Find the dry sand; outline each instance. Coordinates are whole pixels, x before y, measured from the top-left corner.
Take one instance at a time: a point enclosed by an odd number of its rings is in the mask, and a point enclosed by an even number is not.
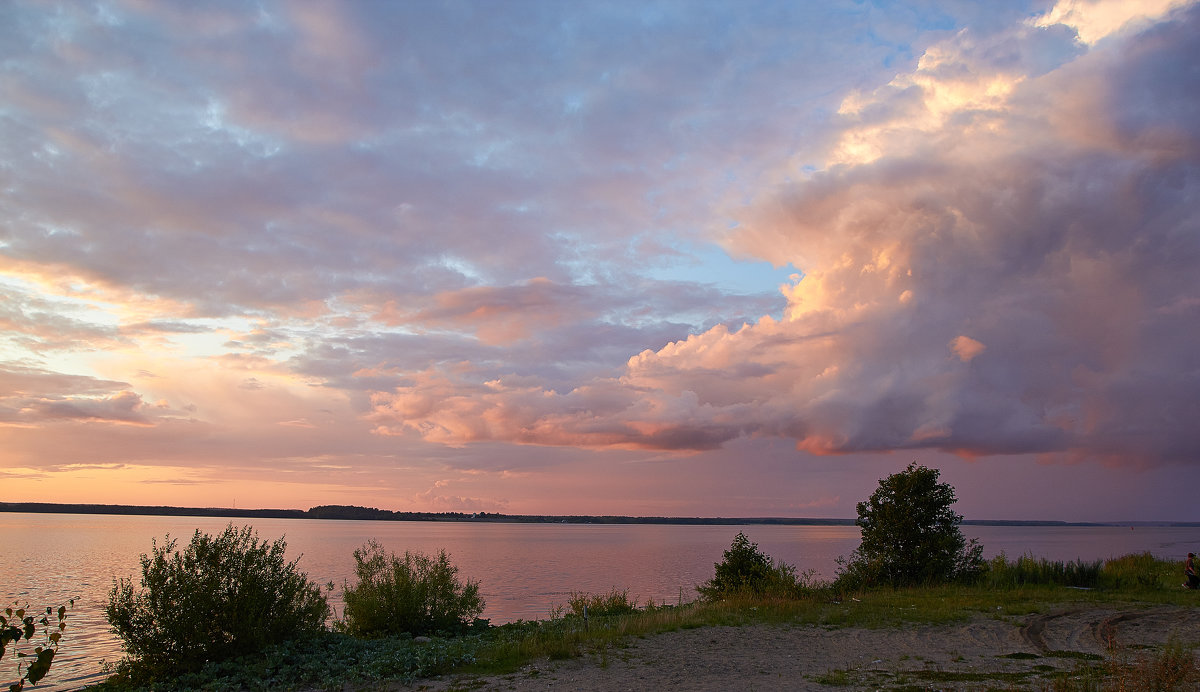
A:
[[[458,690],[829,690],[898,688],[950,690],[1039,689],[1055,671],[1072,671],[1089,656],[1113,656],[1107,644],[1115,640],[1126,657],[1173,640],[1185,644],[1200,644],[1200,609],[1174,606],[1076,608],[1023,617],[977,617],[965,623],[876,629],[757,625],[741,627],[705,627],[631,639],[624,646],[566,661],[538,661],[515,673],[497,676],[448,676],[397,689],[441,691]]]

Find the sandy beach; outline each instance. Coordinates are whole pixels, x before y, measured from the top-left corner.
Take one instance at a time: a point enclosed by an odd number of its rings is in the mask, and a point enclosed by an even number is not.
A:
[[[775,625],[697,628],[632,639],[617,647],[565,661],[538,661],[510,674],[495,676],[445,676],[394,689],[439,691],[458,690],[802,690],[915,688],[943,690],[1036,689],[1058,671],[1070,671],[1101,656],[1133,656],[1172,641],[1186,645],[1200,643],[1200,609],[1175,606],[1088,606],[1017,617],[979,615],[966,622],[947,625],[921,625],[878,629]]]

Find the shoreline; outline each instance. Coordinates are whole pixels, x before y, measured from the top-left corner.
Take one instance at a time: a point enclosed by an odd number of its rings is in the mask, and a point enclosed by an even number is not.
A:
[[[799,517],[682,517],[603,515],[513,515],[493,513],[423,512],[403,512],[362,507],[335,505],[314,507],[307,510],[293,509],[245,509],[212,507],[208,508],[74,503],[0,502],[0,512],[40,514],[125,515],[150,516],[187,516],[252,519],[260,518],[375,521],[411,521],[501,523],[611,524],[692,525],[782,525],[807,526],[854,526],[856,520],[843,518]],[[1132,521],[1076,522],[1048,520],[965,519],[960,524],[965,526],[1060,527],[1170,527],[1191,528],[1200,527],[1200,522],[1156,521]]]
[[[1200,643],[1200,611],[1187,605],[1107,604],[1058,604],[1046,612],[1024,615],[976,614],[962,622],[942,624],[904,624],[880,627],[779,624],[715,625],[642,636],[565,661],[537,660],[511,673],[495,675],[453,674],[384,687],[399,692],[447,692],[460,689],[525,691],[555,689],[598,692],[617,689],[675,689],[708,692],[729,689],[784,690],[884,689],[898,686],[950,690],[1049,688],[1057,675],[1095,675],[1107,663],[1135,662],[1137,658],[1174,642],[1193,647]]]

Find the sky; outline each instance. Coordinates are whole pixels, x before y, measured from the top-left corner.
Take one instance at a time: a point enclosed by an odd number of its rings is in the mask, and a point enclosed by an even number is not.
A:
[[[0,500],[289,508],[350,504],[406,511],[849,518],[882,478],[914,462],[939,469],[967,519],[1200,520],[1200,3],[1183,0],[833,0],[817,2],[608,1],[204,2],[11,0],[0,5]]]

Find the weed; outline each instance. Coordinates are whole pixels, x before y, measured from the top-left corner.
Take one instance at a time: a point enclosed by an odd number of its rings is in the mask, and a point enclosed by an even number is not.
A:
[[[448,633],[464,631],[483,610],[485,601],[479,596],[479,582],[459,581],[456,568],[442,550],[434,557],[407,550],[402,557],[387,553],[378,542],[372,540],[354,552],[358,583],[344,590],[345,607],[343,619],[335,623],[339,630],[352,635],[371,637],[386,635]]]
[[[619,590],[614,588],[607,594],[593,594],[585,592],[572,592],[568,599],[566,608],[558,607],[557,612],[568,616],[585,617],[601,617],[630,614],[638,611],[638,601],[636,597],[631,600],[628,594],[628,590]],[[652,602],[647,605],[647,610],[652,610],[662,606],[655,606]]]

